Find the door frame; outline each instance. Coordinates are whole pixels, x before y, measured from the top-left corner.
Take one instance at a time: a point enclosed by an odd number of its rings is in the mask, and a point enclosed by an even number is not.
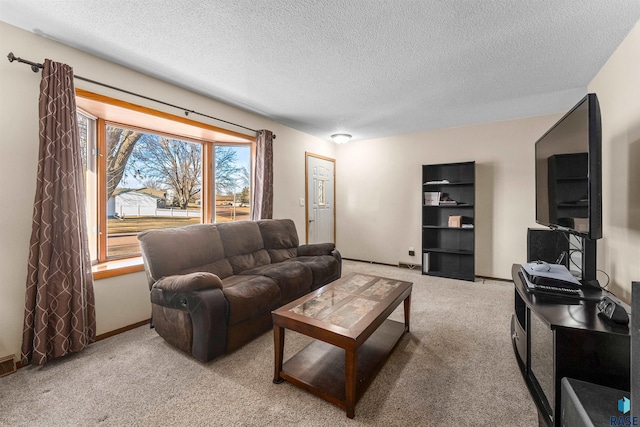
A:
[[[309,177],[309,157],[311,157],[332,162],[334,167],[333,174],[333,193],[334,197],[333,204],[333,235],[334,245],[336,243],[336,160],[332,158],[305,151],[305,243],[308,244],[309,240],[309,217],[308,213],[309,203],[309,191],[308,193],[309,183],[308,181]]]

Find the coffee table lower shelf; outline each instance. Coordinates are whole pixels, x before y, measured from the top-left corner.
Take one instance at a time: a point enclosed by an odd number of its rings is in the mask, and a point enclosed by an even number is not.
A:
[[[346,409],[345,370],[345,351],[341,348],[321,341],[315,340],[306,347],[284,363],[281,373],[282,379],[309,391],[341,408]],[[405,331],[405,324],[387,319],[381,325],[358,350],[357,357],[356,384],[356,402],[357,402],[381,368]]]

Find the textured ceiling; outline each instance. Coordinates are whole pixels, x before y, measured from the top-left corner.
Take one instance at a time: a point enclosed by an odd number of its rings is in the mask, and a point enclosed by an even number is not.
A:
[[[211,0],[0,0],[0,20],[5,22],[298,129],[324,139],[337,132],[348,132],[362,139],[565,111],[586,94],[587,85],[640,18],[640,0],[461,0],[457,1],[425,0]],[[31,58],[28,52],[13,52],[18,56],[40,62],[45,58]]]

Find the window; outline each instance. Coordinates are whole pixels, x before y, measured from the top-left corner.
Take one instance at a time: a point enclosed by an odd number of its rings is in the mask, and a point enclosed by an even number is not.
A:
[[[325,180],[321,179],[318,179],[317,182],[318,186],[317,191],[317,201],[318,205],[322,206],[326,205],[325,199],[326,201],[325,190],[326,186],[325,185]]]
[[[141,231],[160,228],[179,227],[202,222],[201,198],[202,182],[202,144],[163,136],[111,124],[106,124],[107,164],[106,168],[107,232],[107,258],[130,256],[140,253],[136,235]]]
[[[100,262],[137,256],[141,253],[136,235],[143,230],[177,227],[200,223],[237,221],[250,218],[250,202],[252,151],[252,139],[246,136],[226,131],[204,124],[78,90],[78,128],[83,160],[89,236],[92,260]]]
[[[227,222],[239,220],[250,220],[250,215],[250,147],[234,146],[216,146],[215,151],[215,222]]]
[[[98,183],[96,155],[97,151],[96,142],[96,119],[85,112],[79,111],[77,115],[79,134],[79,139],[83,169],[85,195],[88,238],[91,260],[97,259],[98,236],[97,213],[97,188]]]

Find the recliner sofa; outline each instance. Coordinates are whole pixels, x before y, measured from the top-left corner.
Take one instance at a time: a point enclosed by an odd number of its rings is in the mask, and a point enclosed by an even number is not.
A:
[[[158,334],[171,344],[204,362],[237,349],[272,327],[271,311],[341,277],[341,257],[333,243],[300,245],[294,222],[288,219],[269,220],[193,225],[181,228],[150,230],[138,235],[151,294],[152,312],[152,323]]]

